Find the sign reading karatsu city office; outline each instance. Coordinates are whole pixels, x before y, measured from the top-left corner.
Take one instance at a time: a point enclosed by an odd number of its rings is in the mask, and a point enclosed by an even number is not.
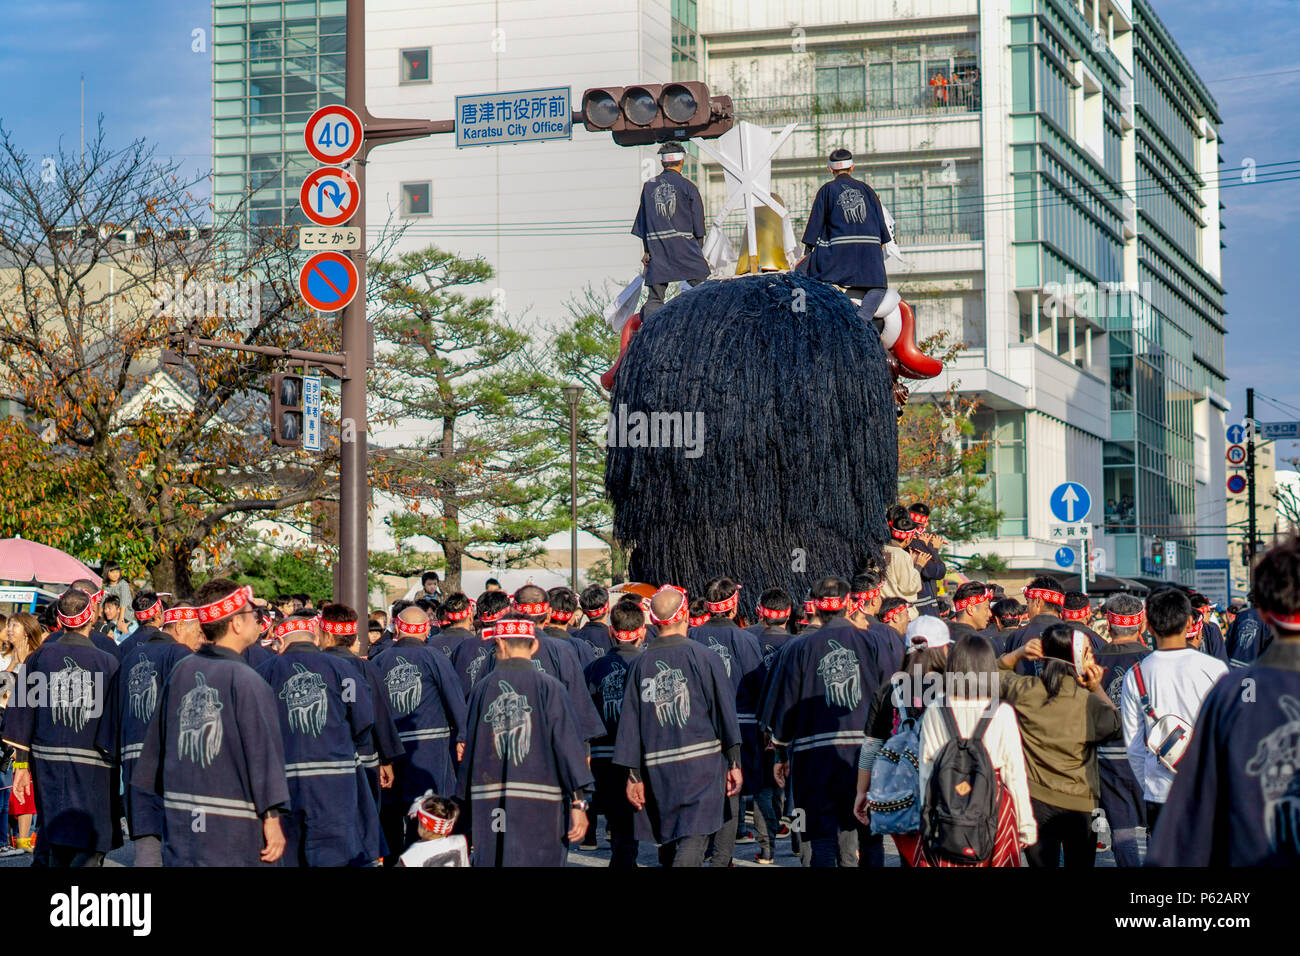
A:
[[[457,146],[495,145],[572,138],[571,88],[567,87],[456,96],[455,129]]]

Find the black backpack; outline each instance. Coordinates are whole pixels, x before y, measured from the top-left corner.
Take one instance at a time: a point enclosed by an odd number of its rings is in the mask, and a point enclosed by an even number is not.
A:
[[[965,864],[985,863],[993,856],[998,811],[997,779],[990,755],[982,740],[993,716],[991,709],[982,715],[970,739],[961,738],[952,710],[946,704],[934,707],[946,724],[950,737],[937,754],[928,781],[922,816],[921,841],[930,858]]]

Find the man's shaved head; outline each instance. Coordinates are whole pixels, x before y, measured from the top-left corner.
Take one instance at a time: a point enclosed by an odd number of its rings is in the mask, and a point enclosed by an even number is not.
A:
[[[651,604],[651,610],[653,617],[657,620],[666,620],[674,616],[681,608],[687,597],[679,592],[671,589],[664,589],[653,597]],[[673,627],[675,628],[683,622],[678,621]]]
[[[422,609],[414,604],[400,611],[398,618],[408,624],[416,625],[427,624],[429,621],[429,615]]]

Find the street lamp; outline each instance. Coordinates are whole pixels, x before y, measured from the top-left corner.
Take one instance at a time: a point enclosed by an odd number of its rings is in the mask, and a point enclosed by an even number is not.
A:
[[[571,515],[571,588],[576,593],[578,589],[577,564],[577,535],[578,531],[577,518],[577,456],[576,452],[577,416],[578,405],[583,389],[580,385],[567,385],[562,389],[570,411],[570,493]]]

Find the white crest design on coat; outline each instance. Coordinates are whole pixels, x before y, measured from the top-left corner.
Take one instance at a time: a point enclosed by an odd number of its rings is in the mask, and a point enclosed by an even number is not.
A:
[[[294,662],[293,667],[295,673],[286,679],[278,695],[285,702],[290,730],[299,733],[308,733],[315,737],[319,736],[325,725],[328,712],[326,685],[322,675],[308,669],[300,663]]]
[[[1279,704],[1289,719],[1261,740],[1254,755],[1245,767],[1246,773],[1259,778],[1265,802],[1265,831],[1274,850],[1285,848],[1300,850],[1300,701],[1289,695],[1279,697]]]
[[[591,649],[594,658],[599,658],[605,655],[605,650],[597,645],[589,641],[585,641]]]
[[[867,213],[867,207],[865,195],[859,189],[845,188],[839,195],[836,201],[847,222],[862,223],[866,221]]]
[[[860,672],[858,659],[853,652],[832,639],[827,642],[830,649],[821,659],[817,666],[817,673],[826,686],[825,697],[827,705],[845,707],[851,709],[856,708],[861,699]]]
[[[1128,671],[1122,667],[1117,668],[1111,681],[1107,686],[1107,694],[1114,705],[1119,709],[1122,705],[1122,692],[1124,679]]]
[[[528,755],[531,745],[532,723],[531,717],[532,709],[526,696],[516,692],[512,685],[501,679],[498,684],[501,693],[486,709],[484,720],[492,726],[494,749],[499,760],[508,760],[518,767]]]
[[[130,712],[136,720],[146,723],[150,720],[156,708],[159,688],[158,672],[146,654],[141,651],[136,662],[128,671],[128,700]]]
[[[64,668],[50,673],[49,682],[50,705],[55,723],[65,725],[76,731],[82,731],[94,707],[92,674],[88,669],[80,667],[72,657],[64,656]]]
[[[677,202],[677,193],[675,188],[671,183],[664,182],[657,185],[653,193],[653,197],[657,214],[663,218],[670,218],[675,214]]]
[[[208,685],[204,674],[200,671],[195,671],[195,687],[183,695],[178,713],[179,720],[178,753],[181,758],[189,759],[204,768],[210,766],[222,747],[223,731],[221,717],[222,705],[217,689]]]
[[[778,651],[777,645],[767,644],[762,647],[762,660],[764,669],[770,669]]]
[[[689,687],[682,670],[671,668],[662,660],[655,660],[655,666],[658,673],[654,676],[643,679],[641,683],[641,701],[653,703],[656,718],[661,726],[665,726],[669,722],[680,728],[684,727],[689,719],[691,711]]]
[[[732,658],[731,651],[724,645],[709,635],[708,644],[709,649],[719,656],[723,662],[726,674],[730,679],[732,668]]]
[[[601,681],[600,687],[602,706],[602,715],[605,720],[617,720],[620,716],[624,696],[626,677],[626,666],[620,661]]]
[[[478,681],[483,665],[487,662],[491,655],[491,651],[486,648],[480,648],[476,655],[468,664],[466,669],[468,682],[471,687]]]
[[[384,678],[393,710],[400,714],[410,714],[418,707],[422,698],[422,684],[418,668],[402,657],[398,657],[394,666]]]

